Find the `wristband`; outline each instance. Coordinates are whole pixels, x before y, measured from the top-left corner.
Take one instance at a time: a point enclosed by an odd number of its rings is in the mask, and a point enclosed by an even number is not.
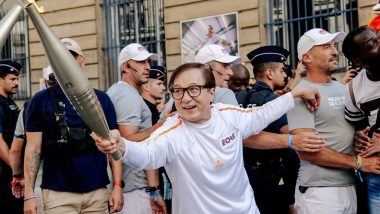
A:
[[[292,145],[293,139],[293,135],[289,134],[288,137],[288,147],[290,150]],[[299,151],[298,150],[294,150],[297,155],[299,155]]]
[[[290,149],[292,145],[292,143],[293,135],[289,134],[288,137],[288,148]]]
[[[124,185],[124,181],[117,181],[113,182],[113,184],[114,187],[117,186],[121,188],[124,188],[125,184]]]
[[[17,178],[15,176],[10,184],[10,188],[13,189],[14,189],[17,183],[23,181],[23,178]]]
[[[150,192],[150,197],[153,197],[154,198],[154,202],[157,202],[158,200],[158,194],[160,194],[160,190],[157,190],[153,192]]]
[[[356,165],[354,169],[355,171],[356,177],[357,175],[362,183],[363,181],[360,171],[362,167],[362,157],[358,155],[356,155]]]
[[[24,201],[25,201],[32,199],[37,197],[35,195],[31,195],[31,196],[24,197]]]

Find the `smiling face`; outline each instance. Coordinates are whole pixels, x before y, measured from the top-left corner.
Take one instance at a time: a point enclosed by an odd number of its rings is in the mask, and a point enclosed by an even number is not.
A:
[[[176,76],[171,87],[171,92],[181,91],[181,89],[187,89],[190,87],[191,92],[184,90],[183,97],[179,99],[175,99],[175,106],[177,110],[187,121],[195,123],[201,123],[205,122],[211,118],[211,113],[210,104],[214,98],[214,88],[200,87],[200,92],[198,96],[190,96],[190,94],[198,94],[195,88],[190,86],[203,86],[207,85],[203,74],[201,69],[195,68],[190,68],[183,71]]]

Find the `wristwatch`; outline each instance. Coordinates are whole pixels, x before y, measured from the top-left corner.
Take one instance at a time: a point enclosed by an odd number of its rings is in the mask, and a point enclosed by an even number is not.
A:
[[[145,192],[149,192],[149,193],[153,192],[160,191],[160,190],[159,186],[156,186],[152,187],[147,187],[145,188]]]

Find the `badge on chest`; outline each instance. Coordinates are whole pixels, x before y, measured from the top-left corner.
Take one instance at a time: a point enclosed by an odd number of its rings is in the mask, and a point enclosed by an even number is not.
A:
[[[233,145],[237,140],[237,134],[234,132],[230,132],[230,133],[226,135],[219,139],[219,143],[222,149],[225,150]]]

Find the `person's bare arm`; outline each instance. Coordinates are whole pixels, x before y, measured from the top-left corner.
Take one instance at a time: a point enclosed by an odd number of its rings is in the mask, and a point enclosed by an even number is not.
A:
[[[138,142],[140,142],[148,138],[149,138],[150,134],[155,131],[155,130],[161,126],[162,126],[163,122],[158,122],[153,126],[141,132],[137,132],[139,131],[137,126],[122,125],[118,125],[118,129],[120,130],[121,136],[131,141]]]
[[[113,189],[109,198],[110,213],[116,212],[120,211],[123,207],[124,200],[123,199],[123,190],[121,186],[122,178],[122,163],[120,160],[116,161],[110,156],[109,158],[112,175],[114,184],[113,185]]]
[[[243,141],[244,146],[249,148],[260,149],[275,149],[288,148],[288,134],[278,134],[263,131],[256,135],[253,135]],[[322,137],[313,133],[301,133],[303,134],[293,135],[292,138],[291,149],[299,151],[315,152],[319,151],[319,149],[325,145],[325,143]]]
[[[23,171],[22,166],[22,159],[23,161],[22,155],[22,151],[24,144],[24,140],[23,138],[15,137],[13,140],[10,151],[10,156],[9,154],[10,161],[10,165],[12,169],[13,175],[18,175],[22,174]]]
[[[31,198],[24,201],[24,213],[39,213],[40,208],[39,206],[39,202],[34,198],[35,194],[34,193],[34,189],[35,183],[39,168],[41,151],[42,141],[42,132],[26,132],[28,142],[25,150],[24,167],[25,189],[24,192],[25,198]]]
[[[351,155],[338,152],[328,147],[323,147],[317,152],[312,153],[310,152],[300,152],[298,156],[302,160],[306,160],[312,163],[317,165],[329,167],[346,168],[350,168],[354,169],[356,166],[356,157]],[[375,173],[380,175],[380,157],[372,157],[368,158],[362,158],[362,171]],[[314,132],[314,129],[296,129],[291,131],[291,134],[299,134],[303,132]]]

